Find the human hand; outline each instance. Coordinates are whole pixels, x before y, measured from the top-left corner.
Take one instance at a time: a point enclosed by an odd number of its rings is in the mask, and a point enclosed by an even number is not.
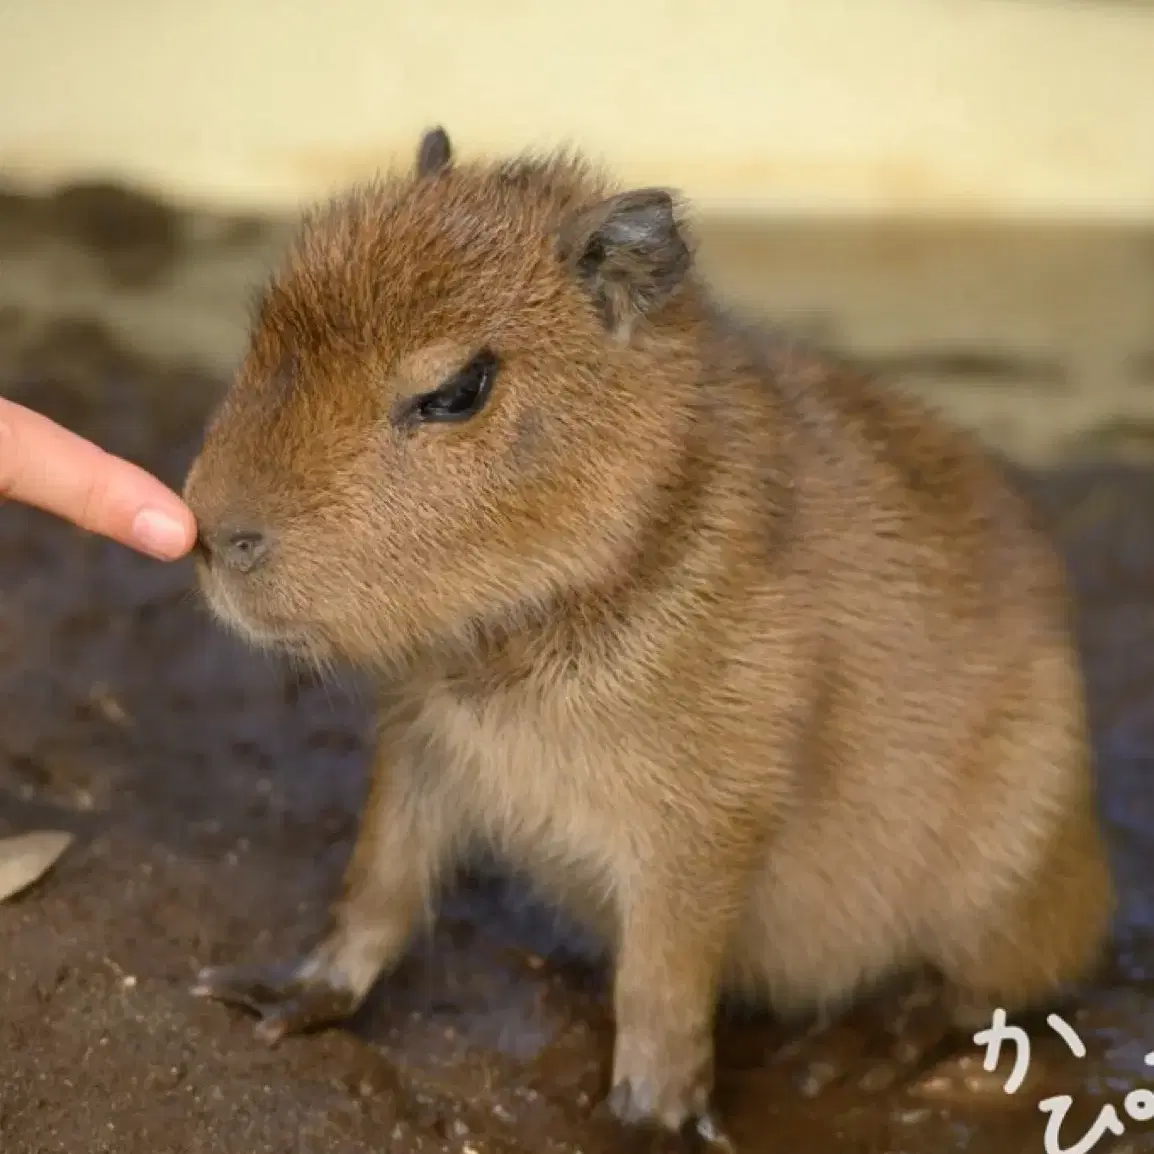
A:
[[[194,544],[196,532],[194,517],[182,500],[159,480],[137,466],[107,452],[43,416],[0,397],[0,497],[31,505],[160,560],[175,560],[187,554]]]

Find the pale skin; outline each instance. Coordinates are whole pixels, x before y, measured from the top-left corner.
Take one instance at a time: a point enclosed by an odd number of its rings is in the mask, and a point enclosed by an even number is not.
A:
[[[193,515],[178,495],[145,470],[110,453],[30,409],[0,397],[0,501],[8,500],[30,505],[161,561],[174,561],[186,555],[194,546],[196,531]]]

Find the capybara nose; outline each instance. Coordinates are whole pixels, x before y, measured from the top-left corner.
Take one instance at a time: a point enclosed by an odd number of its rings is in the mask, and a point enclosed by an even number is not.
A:
[[[232,571],[246,573],[252,571],[267,557],[270,547],[270,540],[267,534],[258,529],[226,527],[208,536],[204,543],[212,562]]]

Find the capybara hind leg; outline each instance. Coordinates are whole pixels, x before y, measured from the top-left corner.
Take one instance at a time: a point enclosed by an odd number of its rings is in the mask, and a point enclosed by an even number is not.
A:
[[[945,1004],[963,1052],[946,1060],[926,1076],[926,1086],[949,1092],[948,1083],[959,1078],[972,1087],[985,1050],[974,1036],[991,1027],[1000,1010],[1005,1012],[1005,1024],[1033,1032],[1050,1012],[1068,1018],[1075,1013],[1079,984],[1092,978],[1099,963],[1104,960],[1114,908],[1113,888],[1099,831],[1088,814],[1075,814],[1065,823],[1030,885],[996,917],[971,933],[955,932],[942,937],[935,962],[946,979]],[[1006,1043],[995,1074],[1000,1091],[1011,1069],[1013,1043]]]
[[[970,924],[947,927],[935,944],[934,953],[928,960],[937,965],[952,986],[953,1013],[959,1029],[979,1028],[999,1006],[1009,1014],[1039,1010],[1066,999],[1077,984],[1091,977],[1105,954],[1116,902],[1104,845],[1092,813],[1075,812],[1053,833],[1049,851],[1034,870],[1033,879],[996,914],[972,917]]]
[[[1015,1044],[1003,1042],[995,1071],[984,1070],[985,1048],[979,1033],[993,1025],[997,1011],[1005,1011],[1007,1026],[1025,1030],[1033,1041],[1051,1011],[1073,1024],[1078,983],[1091,976],[1104,953],[1113,909],[1113,895],[1100,835],[1090,815],[1074,813],[1052,840],[1053,848],[1034,874],[1036,880],[1007,902],[996,917],[975,907],[972,913],[943,907],[943,921],[924,961],[941,975],[941,984],[920,979],[899,998],[869,996],[820,1040],[807,1038],[799,1048],[806,1054],[798,1084],[806,1094],[849,1083],[866,1092],[902,1087],[919,1098],[1005,1103],[1004,1087],[1013,1067]],[[1028,1089],[1047,1074],[1047,1059],[1035,1043],[1023,1088]],[[831,1036],[847,1032],[855,1045],[848,1061],[831,1062]],[[866,1013],[874,1024],[864,1031],[854,1017]]]

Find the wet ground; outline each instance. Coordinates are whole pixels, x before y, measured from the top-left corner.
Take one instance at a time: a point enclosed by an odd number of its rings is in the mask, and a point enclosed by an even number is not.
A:
[[[437,926],[349,1027],[264,1047],[243,1014],[189,997],[188,984],[203,963],[288,954],[311,940],[350,847],[364,775],[367,702],[358,685],[318,685],[242,648],[213,625],[192,595],[189,565],[162,566],[21,508],[0,510],[0,835],[44,826],[74,830],[78,840],[49,877],[0,910],[0,1149],[6,1154],[195,1154],[414,1152],[597,1154],[647,1148],[597,1119],[613,1039],[604,974],[577,936],[488,874],[464,878]],[[740,1150],[845,1154],[1044,1154],[1042,1097],[1070,1093],[1075,1101],[1054,1151],[1154,1151],[1154,1123],[1126,1120],[1123,1098],[1154,1079],[1143,1059],[1154,1045],[1154,466],[1144,464],[1154,379],[1154,242],[1149,236],[771,232],[750,238],[719,225],[712,256],[749,299],[758,267],[775,287],[761,303],[878,362],[1034,465],[1028,479],[1065,545],[1078,590],[1106,813],[1123,900],[1107,968],[1069,1015],[1088,1051],[1080,1061],[1043,1028],[1033,1043],[1039,1069],[1015,1095],[1003,1094],[973,1046],[952,1065],[954,1079],[905,1079],[879,1055],[927,1027],[933,1008],[900,1021],[904,995],[880,996],[817,1039],[798,1038],[773,1022],[724,1020],[719,1027],[719,1108]],[[243,329],[243,297],[284,231],[244,221],[182,220],[106,191],[35,203],[0,199],[0,388],[178,485]],[[1077,1144],[1108,1103],[1120,1111],[1127,1133]]]

